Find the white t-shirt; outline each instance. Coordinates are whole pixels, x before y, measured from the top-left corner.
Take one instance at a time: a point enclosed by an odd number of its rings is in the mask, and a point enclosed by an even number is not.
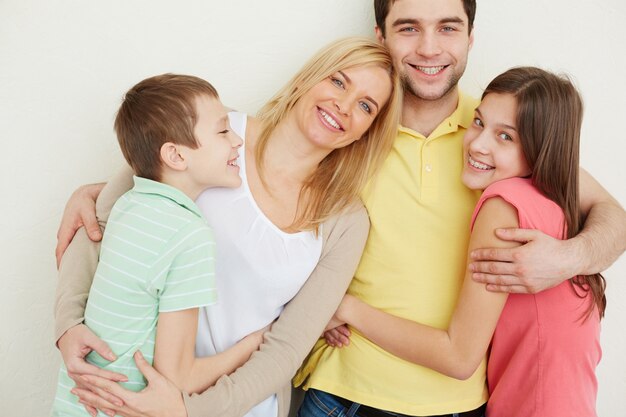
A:
[[[245,150],[245,135],[247,118],[245,114],[233,112],[229,114],[231,129],[244,139],[244,145],[239,149],[239,162],[242,185],[238,188],[212,188],[203,192],[196,201],[213,230],[216,243],[216,282],[218,303],[200,310],[196,347],[196,356],[209,356],[225,350],[247,335],[269,324],[279,316],[285,304],[295,296],[317,264],[321,255],[322,243],[321,234],[316,238],[313,232],[285,233],[273,224],[262,212],[252,197],[246,175]],[[278,412],[275,394],[252,409],[245,417],[276,417]]]

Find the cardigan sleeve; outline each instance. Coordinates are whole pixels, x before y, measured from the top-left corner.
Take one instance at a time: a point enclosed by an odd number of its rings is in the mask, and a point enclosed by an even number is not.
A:
[[[364,207],[360,203],[358,208],[322,225],[324,244],[320,261],[296,296],[290,301],[265,337],[265,341],[246,363],[232,374],[220,377],[215,386],[200,394],[184,395],[189,417],[241,417],[254,406],[271,395],[280,392],[283,396],[279,402],[279,416],[286,416],[289,408],[288,394],[292,378],[329,321],[342,299],[358,265],[369,232],[369,220]]]
[[[55,316],[55,338],[56,342],[69,328],[83,322],[86,303],[93,278],[98,263],[100,243],[91,241],[86,234],[85,230],[82,226],[77,232],[74,238],[63,256],[59,270],[59,279],[56,291],[54,312]],[[101,228],[103,231],[111,210],[117,199],[132,187],[132,172],[128,166],[121,170],[109,181],[100,194],[96,203],[96,214]]]

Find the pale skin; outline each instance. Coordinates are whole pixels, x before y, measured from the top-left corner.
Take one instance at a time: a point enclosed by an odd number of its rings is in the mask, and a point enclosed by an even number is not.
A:
[[[347,69],[330,77],[311,89],[312,93],[302,98],[288,117],[272,131],[264,161],[266,183],[261,182],[255,162],[254,153],[260,129],[259,124],[254,118],[249,118],[246,133],[246,173],[254,200],[269,220],[285,232],[296,232],[291,226],[297,213],[298,200],[303,183],[329,153],[358,139],[365,133],[390,95],[391,89],[388,72],[382,67],[365,66]],[[167,339],[182,339],[174,348],[167,346],[155,353],[155,366],[161,373],[157,372],[139,356],[134,357],[138,366],[148,381],[148,386],[141,392],[135,393],[122,389],[116,382],[124,376],[117,374],[98,374],[97,370],[85,366],[83,359],[91,346],[105,352],[108,348],[83,325],[76,326],[67,331],[58,341],[68,370],[72,368],[73,379],[81,386],[73,391],[89,411],[97,409],[126,416],[186,416],[178,381],[186,378],[191,380],[184,389],[193,388],[193,392],[201,392],[209,386],[205,374],[200,382],[196,377],[212,366],[216,368],[222,359],[217,358],[214,365],[195,360],[192,369],[181,373],[170,366],[160,366],[157,360],[170,361],[172,356],[180,357],[183,349],[189,349],[189,340],[195,337],[197,322],[182,327],[178,319],[185,315],[181,312],[177,317],[168,317],[164,324],[170,333]],[[330,114],[341,129],[332,128],[320,123],[319,108]],[[86,187],[98,190],[97,195],[102,188],[101,184]],[[67,236],[61,230],[58,236]]]

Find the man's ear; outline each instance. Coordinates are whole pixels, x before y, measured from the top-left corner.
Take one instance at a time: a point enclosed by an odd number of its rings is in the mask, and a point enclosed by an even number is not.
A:
[[[174,170],[179,171],[183,171],[187,169],[187,162],[184,156],[184,150],[182,145],[175,144],[171,142],[164,143],[160,149],[160,156],[163,163],[168,167]]]
[[[474,42],[474,29],[472,28],[469,34],[469,48],[467,49],[471,50]]]
[[[384,35],[382,30],[379,26],[375,26],[375,31],[376,37],[379,43],[383,45],[385,44],[385,40]]]

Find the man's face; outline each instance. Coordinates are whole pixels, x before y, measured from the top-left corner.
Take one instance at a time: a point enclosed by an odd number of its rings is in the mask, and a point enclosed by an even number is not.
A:
[[[389,49],[394,61],[394,65],[399,73],[405,89],[405,94],[410,94],[421,100],[438,100],[454,90],[466,67],[468,53],[473,41],[473,36],[468,27],[468,19],[461,0],[396,0],[391,7],[385,21],[386,32],[384,39],[380,28],[376,28],[377,36]]]

